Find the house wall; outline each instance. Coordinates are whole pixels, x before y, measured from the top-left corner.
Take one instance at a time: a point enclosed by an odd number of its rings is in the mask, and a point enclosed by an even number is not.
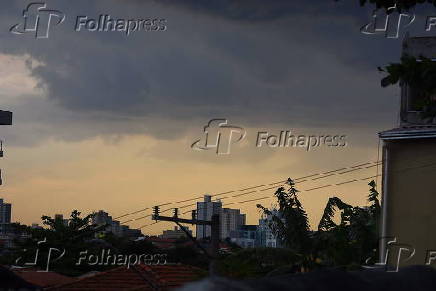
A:
[[[386,208],[385,225],[385,235],[389,237],[395,237],[398,243],[415,248],[416,254],[405,263],[404,258],[410,257],[406,250],[400,259],[400,266],[417,264],[424,265],[427,261],[428,251],[433,250],[435,259],[432,266],[436,268],[436,142],[435,138],[428,139],[414,139],[385,141],[384,152],[385,165],[383,181],[383,188],[386,194],[382,202]],[[397,258],[399,247],[391,249],[388,261],[390,265],[394,265]]]

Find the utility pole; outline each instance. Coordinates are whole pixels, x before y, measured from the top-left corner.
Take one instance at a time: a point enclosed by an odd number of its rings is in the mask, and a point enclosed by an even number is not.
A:
[[[183,226],[181,226],[182,223],[194,225],[207,225],[211,226],[211,242],[209,251],[208,256],[214,259],[218,256],[219,243],[220,225],[220,218],[218,214],[212,215],[211,221],[203,220],[198,220],[196,217],[196,212],[194,209],[192,212],[192,218],[190,219],[178,218],[178,208],[174,208],[174,214],[172,217],[168,216],[162,216],[158,213],[160,212],[159,206],[153,207],[154,211],[152,218],[157,221],[169,221],[174,222],[181,227],[182,230],[196,243],[195,239],[185,230]],[[202,249],[204,248],[198,246]]]

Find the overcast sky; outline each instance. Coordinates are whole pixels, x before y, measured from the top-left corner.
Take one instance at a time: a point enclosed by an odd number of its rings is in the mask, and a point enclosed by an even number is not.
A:
[[[403,32],[399,39],[387,39],[380,35],[364,35],[358,30],[371,19],[372,6],[361,8],[356,1],[315,0],[311,1],[198,1],[107,1],[46,1],[48,8],[61,11],[66,14],[65,23],[51,27],[49,39],[36,39],[30,34],[17,35],[8,32],[12,25],[23,22],[22,11],[30,1],[8,0],[0,11],[0,109],[14,111],[14,126],[1,128],[0,135],[5,141],[6,157],[1,161],[4,180],[0,196],[13,203],[13,219],[26,223],[39,222],[42,214],[67,213],[76,208],[85,212],[104,209],[115,216],[155,204],[270,182],[377,159],[377,132],[397,126],[399,91],[397,87],[381,89],[378,67],[399,60]],[[302,133],[346,134],[348,143],[344,149],[320,149],[309,152],[299,149],[260,149],[252,146],[258,130],[273,132],[291,130]],[[211,118],[227,118],[229,123],[246,128],[248,138],[228,156],[217,156],[210,152],[194,152],[189,146],[201,136],[203,128]],[[77,15],[96,19],[102,13],[117,19],[154,18],[166,19],[167,30],[157,32],[135,32],[128,36],[120,32],[91,32],[74,30]],[[364,203],[368,187],[363,183],[302,197],[313,221],[317,220],[328,196],[339,195],[351,203]],[[252,223],[256,221],[258,213],[252,205],[242,205]],[[375,168],[363,173],[356,173],[354,178],[373,175]],[[427,12],[435,9],[426,6]]]

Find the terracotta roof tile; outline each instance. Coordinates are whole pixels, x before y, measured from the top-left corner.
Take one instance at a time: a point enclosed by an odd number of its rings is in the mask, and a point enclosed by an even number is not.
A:
[[[47,287],[62,284],[68,283],[74,281],[76,279],[69,277],[53,272],[49,272],[25,271],[19,271],[15,270],[14,273],[26,281],[35,285],[42,287]]]
[[[103,290],[107,291],[116,290],[167,290],[184,285],[186,283],[194,281],[200,278],[202,270],[194,267],[183,265],[161,265],[157,266],[137,265],[128,269],[125,266],[113,269],[106,272],[99,273],[93,276],[84,278],[71,283],[59,285],[49,290],[60,290],[64,291],[71,290]]]

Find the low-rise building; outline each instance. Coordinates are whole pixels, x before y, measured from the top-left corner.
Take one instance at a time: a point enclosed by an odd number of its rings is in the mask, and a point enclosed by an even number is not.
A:
[[[188,236],[185,231],[184,231],[176,226],[175,226],[173,230],[164,230],[162,235],[159,235],[160,238],[165,239],[179,239],[188,238]],[[190,229],[188,227],[184,227],[187,232],[192,236],[192,230],[188,230]]]
[[[123,225],[117,220],[113,220],[112,216],[111,216],[106,212],[102,210],[98,210],[100,211],[96,212],[92,219],[92,224],[98,226],[106,225],[105,230],[101,231],[95,235],[98,237],[103,233],[112,232],[115,236],[122,237],[138,237],[142,235],[141,231],[138,229],[130,229],[127,225]]]
[[[280,216],[279,212],[275,209],[272,209],[272,214],[268,215],[264,215],[260,220],[259,218],[259,226],[258,230],[259,234],[258,233],[259,239],[259,245],[262,247],[270,247],[274,248],[282,246],[281,245],[279,240],[272,230],[270,226],[273,220],[273,216]]]
[[[232,242],[242,247],[243,248],[247,248],[258,247],[260,242],[259,237],[258,226],[256,225],[241,225],[238,230],[234,231],[231,232],[230,239]]]
[[[281,247],[280,241],[271,229],[270,225],[271,225],[274,216],[280,217],[280,212],[273,208],[270,215],[264,215],[259,221],[259,225],[243,225],[239,226],[237,230],[231,231],[230,238],[231,241],[244,248],[257,247],[269,247],[274,248]]]

